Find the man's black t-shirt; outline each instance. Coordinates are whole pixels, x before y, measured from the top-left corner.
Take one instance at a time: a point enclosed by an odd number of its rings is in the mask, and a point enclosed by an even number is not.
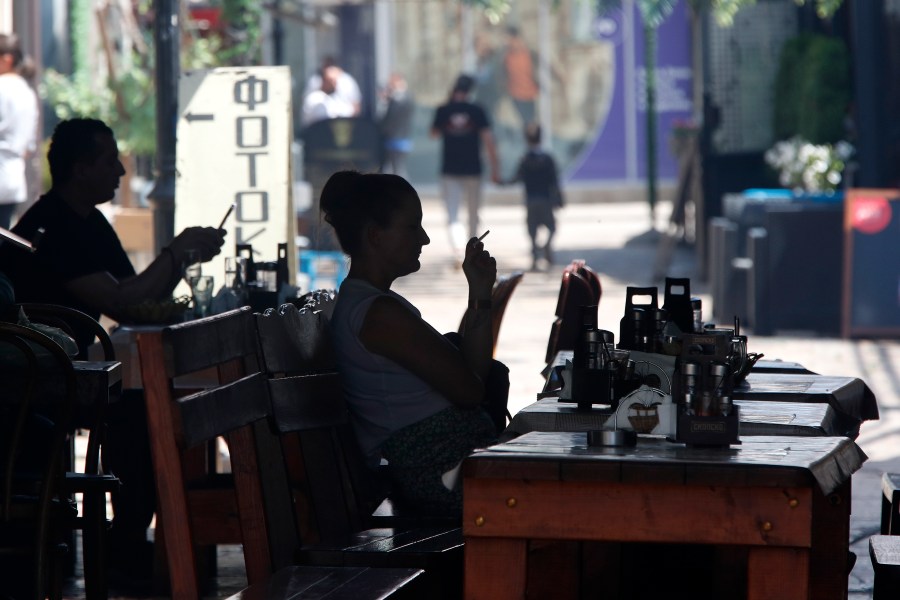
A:
[[[95,273],[108,272],[119,280],[135,275],[135,271],[112,226],[99,210],[94,207],[85,218],[75,212],[59,197],[51,191],[40,198],[21,218],[13,229],[14,233],[33,241],[39,227],[45,230],[37,245],[37,252],[29,253],[8,244],[0,245],[0,269],[12,281],[16,302],[32,302],[49,303],[71,307],[83,311],[97,320],[100,316],[100,311],[81,302],[67,291],[65,284],[77,278]],[[79,348],[92,336],[78,333]]]
[[[432,129],[440,131],[443,141],[442,166],[441,174],[447,175],[472,176],[482,174],[481,153],[481,132],[490,127],[490,122],[486,113],[480,106],[467,102],[452,101],[437,108],[433,121]]]

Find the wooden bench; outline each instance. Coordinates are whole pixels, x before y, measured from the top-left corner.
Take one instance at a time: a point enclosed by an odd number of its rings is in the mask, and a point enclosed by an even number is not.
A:
[[[269,375],[269,387],[275,424],[282,436],[296,436],[310,500],[310,510],[300,528],[315,537],[316,542],[305,544],[297,556],[299,563],[323,566],[358,566],[411,567],[424,569],[428,598],[456,598],[461,596],[462,582],[463,540],[459,522],[447,519],[397,515],[376,516],[372,514],[386,496],[387,487],[365,464],[352,431],[338,376],[323,360],[306,362],[297,359],[310,356],[312,346],[328,354],[327,325],[322,314],[285,305],[278,311],[270,311],[257,317],[263,368]],[[319,368],[325,371],[308,373]]]
[[[274,571],[290,566],[301,544],[294,516],[293,495],[288,483],[279,440],[270,425],[271,407],[266,376],[259,369],[255,320],[248,306],[244,308],[141,335],[139,343],[147,397],[148,413],[158,438],[153,440],[161,525],[168,561],[173,599],[199,599],[201,582],[197,566],[196,547],[216,540],[214,530],[231,528],[235,520],[241,536],[249,588],[240,596],[248,598],[289,598],[288,590],[298,593],[333,585],[345,593],[356,600],[392,597],[395,591],[409,590],[422,574],[414,569],[369,574],[332,569],[321,573],[293,570],[273,576]],[[205,511],[190,510],[184,458],[190,448],[203,448],[222,435],[227,438],[233,477],[234,513],[222,516],[211,506]],[[186,396],[175,396],[176,378],[214,368],[218,381]],[[323,592],[317,597],[333,597]]]

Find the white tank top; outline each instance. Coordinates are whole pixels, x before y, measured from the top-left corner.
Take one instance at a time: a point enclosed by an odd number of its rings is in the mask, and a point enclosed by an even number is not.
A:
[[[377,466],[380,456],[380,446],[395,432],[451,406],[449,401],[420,378],[391,360],[367,350],[359,339],[359,333],[372,302],[381,295],[395,298],[420,318],[420,312],[406,299],[392,291],[384,292],[364,280],[348,278],[341,284],[331,321],[331,330],[345,397],[349,407],[360,446],[371,465]],[[398,340],[398,343],[415,343],[415,340]]]

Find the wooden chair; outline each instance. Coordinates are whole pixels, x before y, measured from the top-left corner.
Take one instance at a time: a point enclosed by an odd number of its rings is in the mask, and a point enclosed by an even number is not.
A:
[[[380,522],[372,513],[386,495],[383,481],[373,475],[365,465],[349,423],[349,415],[337,373],[333,371],[310,373],[311,369],[296,359],[306,353],[288,348],[308,347],[328,348],[325,341],[314,342],[313,332],[323,333],[323,316],[285,306],[278,312],[269,311],[257,317],[264,371],[269,375],[269,388],[276,428],[283,436],[292,434],[298,438],[310,504],[305,527],[308,537],[298,556],[299,563],[322,566],[376,566],[424,568],[428,597],[457,597],[461,592],[463,539],[458,523],[431,519],[399,518],[379,523],[388,526],[371,528]]]
[[[0,321],[0,339],[5,367],[16,369],[22,377],[6,377],[0,399],[7,417],[3,425],[10,428],[2,440],[0,475],[0,566],[18,571],[4,573],[4,589],[18,596],[39,599],[61,597],[61,559],[68,550],[63,536],[71,529],[76,515],[74,506],[65,493],[65,450],[75,405],[75,374],[70,358],[55,341],[35,330]],[[28,561],[31,573],[24,589],[16,589],[13,581],[19,581],[22,565],[16,562],[15,557]],[[62,386],[46,385],[62,378]]]
[[[599,301],[589,280],[575,269],[566,268],[563,272],[556,310],[556,318],[551,328],[545,360],[549,364],[559,350],[573,350],[581,327],[581,307],[595,305]]]
[[[290,490],[285,473],[280,446],[269,424],[271,409],[265,375],[258,370],[255,322],[249,306],[140,336],[138,341],[151,424],[159,434],[161,425],[172,433],[167,436],[154,435],[154,456],[160,502],[160,518],[166,546],[173,598],[198,599],[201,585],[196,564],[196,546],[217,542],[216,530],[238,529],[241,535],[250,597],[276,597],[265,592],[290,574],[271,576],[275,570],[290,566],[299,545]],[[212,505],[192,501],[187,467],[182,460],[188,448],[203,448],[222,435],[228,439],[233,480],[233,513],[217,516]],[[216,369],[216,382],[182,397],[175,392],[178,378],[212,369]],[[419,574],[413,569],[381,576],[385,586],[402,589]],[[375,598],[366,589],[352,585],[358,599]],[[331,576],[342,577],[335,569]]]
[[[198,547],[241,542],[244,546],[248,578],[253,581],[269,573],[264,527],[254,530],[243,527],[238,516],[241,502],[260,502],[257,485],[246,469],[233,464],[231,474],[217,473],[206,453],[212,440],[226,430],[231,456],[253,456],[253,439],[248,426],[267,418],[265,390],[260,391],[261,376],[258,372],[255,327],[250,307],[244,308],[138,335],[138,344],[158,498],[157,519],[157,540],[162,540],[167,560],[172,597],[197,599],[205,565],[198,560]]]
[[[602,287],[598,274],[591,268],[585,264],[576,270],[578,273],[587,280],[592,291],[594,304],[599,304],[602,294]]]
[[[423,571],[414,569],[291,566],[280,570],[266,581],[253,585],[230,597],[226,600],[280,600],[306,598],[314,598],[332,600],[418,600],[422,597],[420,588],[416,585]]]
[[[523,272],[517,271],[505,276],[498,278],[492,290],[491,299],[491,311],[493,343],[493,355],[495,356],[500,327],[506,308],[513,293],[524,276]],[[458,333],[462,334],[465,326],[465,316],[463,316],[458,329]]]
[[[88,411],[90,415],[87,422],[89,434],[83,473],[67,470],[64,483],[64,492],[72,497],[76,494],[82,494],[82,513],[73,523],[74,528],[82,530],[82,555],[86,596],[89,600],[108,597],[108,588],[106,563],[107,547],[107,534],[111,523],[106,517],[106,495],[114,492],[119,483],[117,477],[103,472],[100,461],[100,451],[106,428],[106,415],[108,403],[121,393],[120,383],[108,396],[98,397]],[[105,361],[116,361],[115,351],[107,331],[100,323],[85,313],[76,309],[59,305],[35,303],[18,303],[8,309],[4,317],[8,320],[17,319],[21,308],[29,321],[57,327],[74,338],[76,329],[92,332],[99,342],[103,351]],[[75,421],[75,427],[82,427],[83,423]]]

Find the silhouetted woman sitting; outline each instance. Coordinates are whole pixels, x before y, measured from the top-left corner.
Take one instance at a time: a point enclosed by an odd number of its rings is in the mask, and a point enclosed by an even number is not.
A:
[[[373,469],[382,457],[388,461],[396,501],[427,514],[460,515],[462,494],[457,475],[462,460],[475,448],[492,444],[503,425],[508,391],[508,369],[492,359],[491,292],[496,276],[496,261],[475,237],[467,243],[463,268],[470,294],[464,333],[443,336],[423,319],[412,303],[390,289],[395,279],[419,271],[421,249],[431,241],[422,226],[422,206],[415,189],[401,176],[340,171],[331,176],[320,195],[325,220],[333,226],[344,252],[350,256],[350,272],[340,288],[331,323],[339,371],[360,446]]]

